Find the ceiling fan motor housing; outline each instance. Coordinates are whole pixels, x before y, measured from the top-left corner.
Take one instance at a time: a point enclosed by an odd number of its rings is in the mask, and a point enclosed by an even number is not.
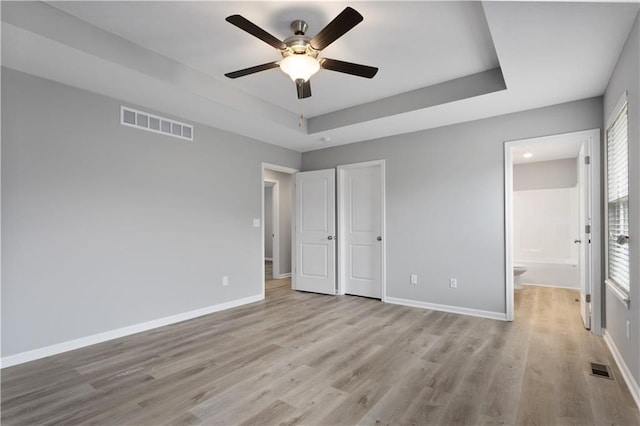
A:
[[[311,47],[310,42],[311,38],[304,35],[308,29],[308,24],[302,20],[296,20],[291,23],[290,27],[293,31],[294,35],[287,38],[283,41],[288,48],[281,51],[283,57],[285,57],[294,54],[305,54],[315,58],[318,56],[318,52]]]
[[[307,32],[308,28],[308,24],[305,21],[301,20],[296,20],[291,23],[290,27],[296,36],[297,35],[303,35]]]

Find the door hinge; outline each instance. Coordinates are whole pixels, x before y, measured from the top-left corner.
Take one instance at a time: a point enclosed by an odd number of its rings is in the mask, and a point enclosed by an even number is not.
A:
[[[585,225],[585,233],[590,234],[591,232],[591,225]]]
[[[591,303],[591,294],[586,294],[585,301],[586,299],[586,303]]]
[[[584,159],[585,165],[589,165],[590,163],[590,156],[585,156]]]

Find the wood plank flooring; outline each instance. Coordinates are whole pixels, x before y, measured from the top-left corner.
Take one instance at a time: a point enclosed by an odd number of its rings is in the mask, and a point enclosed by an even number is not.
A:
[[[268,282],[269,281],[273,280],[273,262],[269,260],[265,260],[265,278]]]
[[[640,416],[617,368],[602,339],[581,328],[576,291],[527,286],[516,294],[516,322],[510,323],[387,304],[364,298],[345,296],[336,297],[290,291],[290,280],[268,281],[266,301],[214,314],[2,370],[1,420],[4,425],[62,424],[135,425],[252,424],[314,425],[363,424],[470,425],[518,424],[527,425],[640,425]],[[588,361],[611,365],[615,381],[590,376]]]

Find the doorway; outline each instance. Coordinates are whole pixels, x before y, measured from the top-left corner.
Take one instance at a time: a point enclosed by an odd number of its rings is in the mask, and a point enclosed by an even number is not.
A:
[[[599,284],[600,270],[600,195],[599,191],[600,131],[598,129],[522,140],[505,142],[505,239],[506,308],[508,321],[514,320],[514,289],[519,286],[520,281],[544,285],[545,275],[561,276],[565,287],[575,287],[579,293],[580,309],[584,326],[597,334],[601,334],[601,288]],[[575,183],[573,188],[568,185],[557,185],[558,181],[567,180],[567,172],[560,168],[560,164],[567,164]]]
[[[294,224],[292,200],[293,200],[293,176],[298,170],[282,166],[263,163],[261,173],[262,234],[262,260],[260,265],[263,277],[262,282],[263,294],[265,294],[266,281],[290,279],[292,270],[291,265],[292,231]]]

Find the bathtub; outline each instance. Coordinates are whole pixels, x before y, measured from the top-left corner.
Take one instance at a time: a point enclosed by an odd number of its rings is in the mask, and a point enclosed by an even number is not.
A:
[[[522,275],[522,280],[525,285],[537,285],[570,288],[579,288],[579,276],[578,265],[574,263],[559,261],[553,262],[517,260],[513,263],[519,265],[523,265],[528,268],[527,272]]]

